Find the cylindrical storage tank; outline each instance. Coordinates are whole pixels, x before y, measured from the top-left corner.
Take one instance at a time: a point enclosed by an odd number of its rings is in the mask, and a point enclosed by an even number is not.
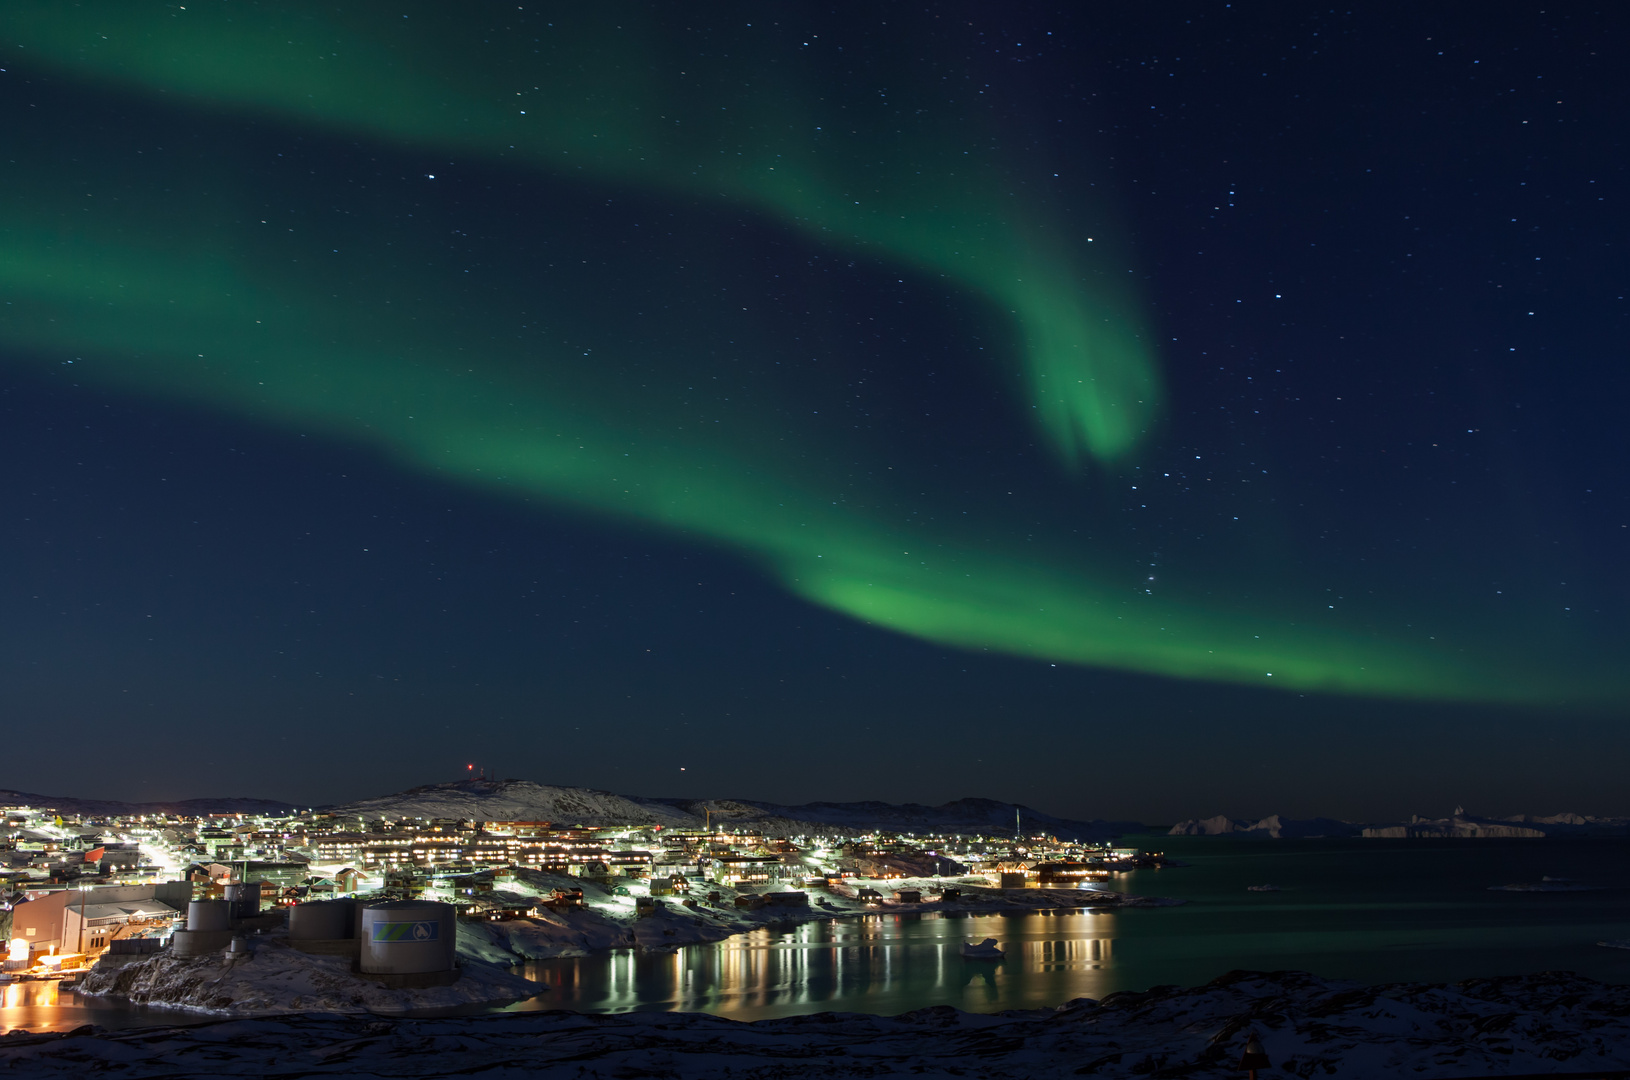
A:
[[[361,911],[360,970],[366,974],[406,974],[444,972],[454,969],[456,949],[455,907],[445,903],[401,900],[367,904]]]
[[[331,940],[352,938],[355,934],[354,915],[355,903],[347,901],[315,901],[295,905],[289,909],[289,937],[294,940]]]
[[[225,900],[230,906],[231,918],[246,919],[258,915],[260,902],[260,888],[258,884],[227,884],[224,889]]]
[[[230,928],[230,908],[225,900],[193,900],[189,904],[186,930],[192,931],[224,931]]]

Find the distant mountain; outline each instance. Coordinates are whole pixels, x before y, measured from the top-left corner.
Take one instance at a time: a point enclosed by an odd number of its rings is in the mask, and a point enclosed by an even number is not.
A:
[[[709,820],[770,831],[813,833],[856,830],[1006,834],[1014,828],[1016,812],[1024,830],[1049,832],[1070,839],[1105,839],[1145,828],[1132,822],[1083,822],[1060,818],[1020,805],[984,799],[961,799],[936,807],[868,802],[837,803],[822,802],[793,806],[748,800],[699,800],[632,797],[591,789],[545,785],[523,780],[467,780],[419,787],[397,794],[356,801],[332,808],[333,813],[369,819],[410,816],[490,820],[544,820],[564,824],[605,825],[647,824],[674,827],[701,827]]]
[[[1230,836],[1270,838],[1305,838],[1335,836],[1360,836],[1372,838],[1536,838],[1571,835],[1612,836],[1630,835],[1630,819],[1595,817],[1566,813],[1545,816],[1519,815],[1498,819],[1475,816],[1458,809],[1452,817],[1432,819],[1415,816],[1408,821],[1360,824],[1321,818],[1298,820],[1275,815],[1253,822],[1220,816],[1181,822],[1171,827],[1169,836]]]
[[[0,806],[25,806],[55,810],[59,813],[77,816],[126,816],[160,813],[194,816],[209,814],[284,814],[298,809],[294,805],[274,800],[237,797],[204,798],[140,803],[47,795],[0,789]]]
[[[637,824],[688,827],[697,824],[701,819],[665,801],[622,796],[607,791],[537,784],[531,781],[474,779],[415,787],[399,793],[355,801],[331,808],[332,813],[370,819],[405,817],[446,818],[495,821],[534,820],[591,825]]]

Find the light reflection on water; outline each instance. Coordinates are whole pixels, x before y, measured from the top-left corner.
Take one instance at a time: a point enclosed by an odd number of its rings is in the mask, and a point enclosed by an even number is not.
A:
[[[612,955],[533,962],[517,970],[551,985],[552,991],[514,1009],[566,1008],[610,1012],[656,1009],[715,1012],[743,1019],[833,1010],[892,1014],[935,1003],[971,1010],[1053,1006],[1075,997],[1099,997],[1110,990],[1104,976],[1113,963],[1116,915],[1107,912],[1063,911],[1003,916],[879,915],[811,923],[787,930],[761,930],[716,943],[656,955],[623,950]],[[967,959],[959,955],[962,943],[994,938],[1007,955],[1001,960]]]
[[[89,1023],[111,1029],[171,1023],[198,1023],[210,1018],[191,1010],[163,1009],[134,1006],[118,1000],[81,996],[54,980],[14,982],[0,986],[0,1033],[21,1029],[38,1032],[70,1030]]]

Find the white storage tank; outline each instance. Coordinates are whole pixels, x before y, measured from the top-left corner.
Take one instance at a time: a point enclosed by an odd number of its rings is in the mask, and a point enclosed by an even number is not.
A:
[[[225,900],[194,900],[189,903],[186,929],[190,931],[227,931],[230,927],[230,905]]]
[[[289,908],[289,937],[295,940],[335,940],[352,938],[356,935],[355,914],[356,902],[347,900],[308,901]]]
[[[171,949],[176,956],[203,956],[226,947],[231,939],[230,920],[230,905],[225,900],[194,900],[189,903],[186,928],[175,930],[171,938]]]
[[[402,900],[371,903],[362,908],[360,927],[360,971],[371,974],[412,974],[446,972],[454,969],[456,952],[456,911],[450,903]]]

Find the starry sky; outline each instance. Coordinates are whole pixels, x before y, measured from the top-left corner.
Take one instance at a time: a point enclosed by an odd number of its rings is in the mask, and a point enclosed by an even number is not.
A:
[[[1138,11],[1083,5],[444,5],[15,0],[0,17],[5,138],[0,153],[0,709],[8,719],[0,787],[136,799],[236,793],[320,803],[458,777],[472,761],[489,773],[653,795],[941,801],[970,794],[1020,800],[1062,815],[1160,820],[1219,812],[1379,817],[1448,811],[1625,813],[1626,453],[1625,79],[1604,50],[1630,27],[1614,12],[1194,3]]]

